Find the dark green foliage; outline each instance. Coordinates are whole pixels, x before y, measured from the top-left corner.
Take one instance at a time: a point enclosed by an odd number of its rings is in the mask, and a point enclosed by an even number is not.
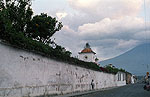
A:
[[[1,29],[0,31],[1,35],[0,36],[2,39],[9,38],[9,34],[16,33],[25,33],[26,31],[26,27],[29,21],[31,20],[32,16],[33,13],[31,7],[30,9],[31,4],[30,6],[31,1],[30,3],[31,0],[1,0],[0,3],[1,7],[0,8],[0,25]]]
[[[108,72],[108,73],[112,73],[116,74],[119,70],[118,68],[113,68],[109,66],[106,67],[106,68]]]
[[[0,13],[0,38],[4,37],[5,36],[5,33],[4,33],[5,27],[4,27],[4,22],[3,21],[1,21],[2,20],[2,17]],[[1,12],[0,12],[1,13]]]
[[[46,15],[48,14],[43,14],[35,16],[32,19],[32,15],[33,13],[31,7],[30,9],[31,4],[31,0],[4,0],[5,1],[5,5],[3,1],[3,0],[1,0],[0,3],[0,39],[5,40],[5,42],[12,44],[14,46],[19,48],[24,49],[35,52],[40,54],[54,59],[72,64],[86,68],[98,71],[101,71],[99,66],[97,64],[90,62],[85,62],[80,60],[76,58],[71,57],[71,52],[64,50],[66,49],[56,44],[54,45],[57,47],[53,48],[51,47],[47,44],[51,43],[50,38],[55,32],[60,30],[62,27],[62,23],[57,21],[56,19],[49,16]],[[113,69],[108,68],[109,72],[116,72],[116,70],[111,70]]]
[[[107,72],[110,73],[116,74],[116,73],[120,71],[123,72],[128,73],[123,69],[122,68],[120,69],[109,66],[106,66]]]
[[[56,18],[52,18],[51,16],[47,16],[47,14],[43,14],[43,12],[41,15],[37,15],[33,17],[33,19],[29,22],[27,26],[27,30],[26,34],[27,36],[35,39],[46,44],[49,43],[50,43],[50,38],[55,32],[60,30],[63,26],[62,23],[57,21]]]
[[[1,4],[0,11],[0,25],[1,29],[0,31],[1,35],[0,37],[3,38],[8,38],[9,35],[7,34],[14,33],[22,33],[30,38],[35,39],[38,41],[42,42],[46,44],[51,43],[50,38],[54,33],[58,31],[63,27],[62,23],[57,21],[56,18],[51,18],[53,17],[49,16],[46,14],[37,15],[32,18],[33,12],[31,8],[31,0],[4,0],[5,2],[4,4],[3,0],[1,1],[0,2],[0,6]]]
[[[94,63],[90,62],[85,62],[80,60],[76,58],[70,57],[71,53],[72,52],[66,51],[65,51],[63,47],[57,45],[55,49],[51,47],[48,45],[44,44],[41,42],[34,40],[33,40],[30,38],[25,37],[22,33],[14,33],[9,35],[11,36],[9,37],[12,37],[5,40],[7,41],[11,44],[19,48],[24,49],[28,49],[26,50],[32,51],[36,53],[38,53],[45,56],[49,57],[53,59],[65,62],[76,65],[82,67],[98,71],[101,71],[98,65]]]
[[[118,70],[122,72],[127,72],[125,70],[121,68],[121,69]]]
[[[67,56],[71,56],[72,53],[69,51],[65,51],[65,53]]]

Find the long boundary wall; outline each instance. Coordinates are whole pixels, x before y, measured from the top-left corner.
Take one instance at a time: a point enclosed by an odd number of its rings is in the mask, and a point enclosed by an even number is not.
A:
[[[110,74],[91,70],[80,67],[62,62],[56,61],[46,57],[30,52],[12,47],[2,43],[0,43],[0,97],[11,97],[32,96],[36,96],[46,94],[60,94],[72,92],[90,90],[91,88],[91,83],[92,79],[94,80],[95,88],[96,89],[111,87],[121,86],[126,84],[126,81],[117,81],[117,75]]]

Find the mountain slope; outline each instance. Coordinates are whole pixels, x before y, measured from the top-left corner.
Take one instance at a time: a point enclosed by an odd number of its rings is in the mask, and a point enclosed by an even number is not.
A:
[[[140,45],[125,53],[121,55],[114,58],[103,61],[102,61],[99,63],[103,66],[108,64],[112,64],[117,67],[120,68],[122,68],[136,75],[145,75],[148,70],[150,73],[150,43],[148,44],[144,44]]]

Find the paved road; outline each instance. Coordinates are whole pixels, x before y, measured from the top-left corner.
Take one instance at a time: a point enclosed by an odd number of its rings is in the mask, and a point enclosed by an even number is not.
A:
[[[129,85],[122,87],[117,88],[109,90],[102,91],[90,94],[79,96],[77,97],[150,97],[150,91],[147,91],[143,89],[144,84],[136,84],[132,85]]]

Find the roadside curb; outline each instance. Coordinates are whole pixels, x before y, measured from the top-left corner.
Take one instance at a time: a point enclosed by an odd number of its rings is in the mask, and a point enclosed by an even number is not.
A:
[[[86,91],[75,93],[66,94],[62,95],[52,96],[55,97],[72,97],[85,95],[97,92],[107,90],[113,89],[118,87],[109,87],[111,88],[106,88],[93,90]]]

